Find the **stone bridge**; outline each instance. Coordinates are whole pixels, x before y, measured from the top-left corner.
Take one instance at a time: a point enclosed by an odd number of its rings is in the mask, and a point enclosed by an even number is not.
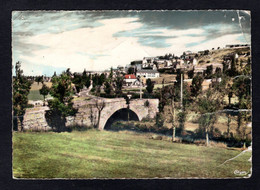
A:
[[[112,123],[117,120],[136,120],[140,121],[144,118],[154,118],[158,111],[159,99],[134,99],[130,100],[129,109],[124,98],[115,98],[111,99],[105,98],[93,97],[89,96],[89,97],[80,98],[74,101],[74,107],[78,109],[78,111],[75,116],[70,116],[66,118],[66,126],[68,127],[73,125],[84,126],[97,126],[101,131],[105,128],[109,128]],[[40,107],[27,109],[24,117],[23,124],[25,130],[35,130],[39,131],[44,130],[50,130],[53,128],[46,121],[45,114],[47,110],[48,112],[48,107]],[[100,116],[100,121],[98,125],[98,119]],[[102,106],[104,108],[101,110]]]
[[[131,120],[136,120],[140,121],[144,118],[154,118],[158,112],[158,108],[159,100],[157,99],[134,99],[130,101],[129,108],[124,98],[116,98],[112,99],[104,98],[95,98],[88,101],[84,101],[79,102],[75,101],[74,106],[78,108],[78,112],[74,118],[68,118],[67,121],[70,122],[68,125],[74,123],[72,124],[85,125],[97,125],[99,114],[99,109],[101,110],[103,104],[104,108],[100,112],[100,120],[98,128],[102,130],[114,121],[119,119],[126,120],[126,117]]]

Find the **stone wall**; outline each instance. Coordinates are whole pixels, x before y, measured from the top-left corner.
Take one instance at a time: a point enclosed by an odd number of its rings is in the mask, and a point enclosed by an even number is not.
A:
[[[26,111],[23,120],[23,126],[24,130],[35,131],[48,131],[53,129],[47,124],[45,117],[45,111],[50,109],[46,106],[44,107],[40,107],[30,108],[26,109]]]

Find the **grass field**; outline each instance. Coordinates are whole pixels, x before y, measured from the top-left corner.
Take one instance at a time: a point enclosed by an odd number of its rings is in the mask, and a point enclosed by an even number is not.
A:
[[[103,131],[89,130],[84,132],[60,133],[51,132],[47,133],[23,133],[13,132],[13,176],[16,178],[150,178],[159,177],[184,178],[188,177],[211,178],[222,178],[247,177],[250,172],[251,164],[248,160],[252,152],[248,152],[236,158],[221,165],[226,160],[238,155],[241,151],[215,147],[209,147],[172,143],[168,141],[160,140],[153,140],[148,138],[148,134],[144,134],[126,131],[115,132],[109,131]],[[234,174],[234,170],[241,171],[245,171],[246,174]]]
[[[31,87],[28,97],[29,100],[37,101],[38,100],[43,100],[43,96],[40,94],[39,89],[43,88],[42,87],[42,85],[40,82],[39,84],[36,82],[34,82]],[[52,83],[50,82],[45,82],[45,84],[49,87],[51,87]],[[49,95],[46,98],[52,97]]]

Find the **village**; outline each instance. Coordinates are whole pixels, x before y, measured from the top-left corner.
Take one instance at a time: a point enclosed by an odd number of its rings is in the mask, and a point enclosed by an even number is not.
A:
[[[252,64],[251,49],[250,12],[233,10],[231,11],[110,11],[60,11],[56,12],[40,11],[14,11],[12,26],[12,54],[12,109],[13,177],[21,179],[70,179],[141,178],[246,178],[252,176],[252,135]],[[244,23],[244,31],[239,30]]]
[[[190,86],[191,86],[193,76],[198,75],[205,76],[202,84],[202,90],[206,90],[216,80],[220,82],[221,80],[219,73],[223,72],[223,65],[225,65],[226,69],[231,69],[232,60],[239,59],[243,62],[240,63],[241,70],[247,63],[247,59],[250,57],[249,44],[235,44],[233,45],[227,45],[222,48],[219,47],[215,49],[200,51],[196,52],[186,51],[180,56],[174,56],[174,54],[165,54],[164,56],[148,57],[143,57],[143,59],[133,61],[124,67],[119,65],[118,67],[103,71],[83,71],[91,76],[98,75],[98,76],[102,75],[106,78],[113,73],[111,78],[116,78],[117,74],[123,77],[122,85],[122,89],[128,92],[134,92],[139,89],[141,94],[145,89],[147,79],[151,80],[155,88],[160,88],[164,85],[175,84],[177,73],[183,72],[183,82]],[[87,87],[82,85],[81,93],[77,92],[74,84],[74,90],[76,97],[85,94],[89,94],[92,89],[94,93],[93,84]],[[28,76],[29,80],[38,80],[51,83],[52,77],[40,76],[36,76],[32,77]],[[29,104],[36,106],[41,106],[45,103],[43,101],[34,99],[35,100],[29,100]],[[71,77],[82,75],[82,73],[76,73],[70,73]],[[104,85],[99,87],[98,91],[104,91]],[[243,50],[238,52],[234,50]],[[206,76],[207,72],[209,76]]]

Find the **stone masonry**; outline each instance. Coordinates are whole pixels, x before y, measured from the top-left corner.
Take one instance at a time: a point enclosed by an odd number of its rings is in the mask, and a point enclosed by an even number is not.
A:
[[[84,126],[96,126],[98,119],[98,110],[96,104],[100,105],[103,101],[105,104],[105,106],[101,112],[100,119],[99,129],[103,130],[108,119],[117,111],[124,108],[128,108],[125,99],[121,98],[116,98],[112,99],[92,97],[92,99],[88,100],[80,100],[74,102],[74,107],[78,109],[78,111],[75,116],[70,116],[66,118],[66,126],[68,127],[73,125]],[[24,117],[23,124],[25,130],[40,131],[47,131],[52,129],[46,121],[45,116],[45,112],[49,110],[48,107],[39,107],[27,109]],[[158,110],[159,99],[134,99],[130,101],[129,109],[137,114],[139,121],[146,117],[153,118],[155,117]],[[146,105],[147,100],[149,102],[149,106]]]

